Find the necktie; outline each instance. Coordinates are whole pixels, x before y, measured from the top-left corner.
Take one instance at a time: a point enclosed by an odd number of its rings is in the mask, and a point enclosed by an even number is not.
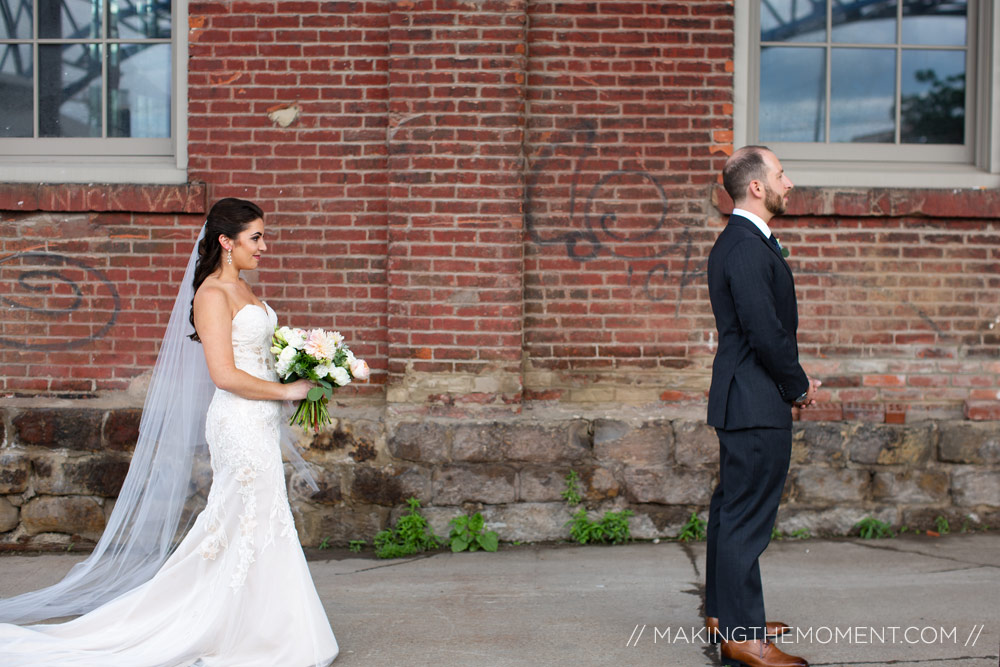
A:
[[[768,240],[774,247],[774,248],[780,252],[781,247],[778,241],[774,235],[773,234],[769,236],[768,235]]]

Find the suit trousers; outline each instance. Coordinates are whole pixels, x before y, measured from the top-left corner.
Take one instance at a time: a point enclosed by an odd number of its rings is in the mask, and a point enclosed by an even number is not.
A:
[[[716,429],[720,444],[720,479],[711,499],[708,526],[706,568],[706,616],[719,618],[721,639],[764,639],[765,611],[758,559],[769,543],[789,466],[791,449],[791,429],[752,428],[739,430]]]

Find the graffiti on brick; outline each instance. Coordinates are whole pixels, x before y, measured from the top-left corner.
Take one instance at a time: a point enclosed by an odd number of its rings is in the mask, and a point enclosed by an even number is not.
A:
[[[115,323],[121,310],[121,299],[117,289],[104,272],[78,259],[54,253],[29,251],[17,253],[0,258],[0,310],[3,314],[0,330],[0,346],[28,350],[59,350],[82,347],[105,336]],[[53,335],[49,327],[55,329],[60,332]]]
[[[622,168],[618,160],[611,162],[601,158],[597,147],[601,142],[594,121],[588,120],[548,141],[530,167],[525,196],[526,229],[531,240],[541,246],[564,245],[566,257],[582,264],[605,258],[625,260],[628,285],[641,284],[645,296],[653,301],[663,301],[673,290],[660,289],[675,285],[678,308],[685,288],[705,275],[705,261],[693,258],[694,240],[687,222],[681,218],[669,220],[669,203],[664,186],[656,176],[638,165]]]

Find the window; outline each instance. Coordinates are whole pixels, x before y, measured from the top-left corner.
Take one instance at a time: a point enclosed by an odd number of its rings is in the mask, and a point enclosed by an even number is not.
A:
[[[186,132],[186,30],[175,30],[185,3],[167,0],[0,0],[0,180],[56,182],[86,181],[175,183],[185,180],[186,153],[183,142]]]
[[[758,0],[736,4],[736,142],[769,144],[782,159],[787,171],[801,184],[847,186],[993,187],[998,185],[996,69],[994,58],[998,35],[992,0]]]

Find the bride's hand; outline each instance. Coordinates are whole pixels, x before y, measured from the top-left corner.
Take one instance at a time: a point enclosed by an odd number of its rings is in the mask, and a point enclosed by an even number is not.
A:
[[[315,385],[312,381],[301,379],[294,382],[284,385],[283,386],[286,392],[285,400],[290,400],[292,401],[304,399],[308,393]]]

